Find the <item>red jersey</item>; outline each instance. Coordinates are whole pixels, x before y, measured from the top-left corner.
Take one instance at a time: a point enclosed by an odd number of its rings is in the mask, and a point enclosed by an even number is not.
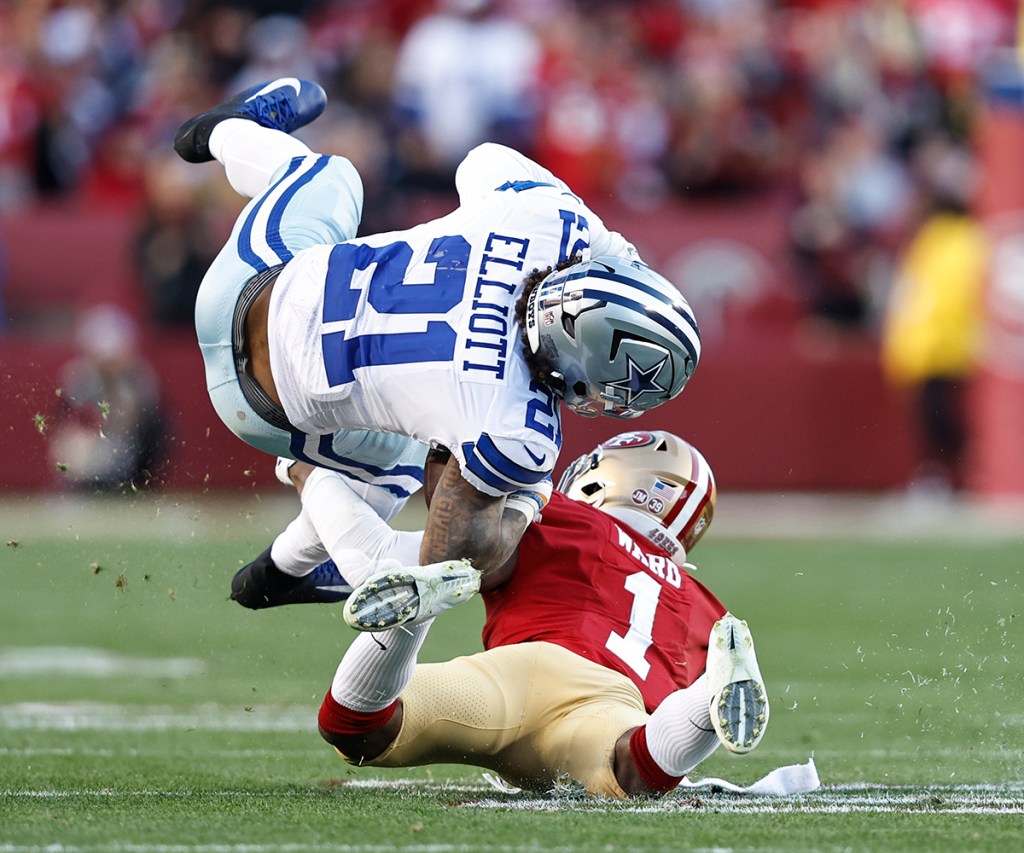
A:
[[[630,677],[639,689],[650,712],[671,692],[690,685],[704,670],[710,629],[727,610],[715,596],[678,566],[657,546],[601,511],[555,492],[540,519],[528,528],[519,545],[517,566],[511,581],[483,595],[487,611],[482,640],[487,648],[532,641],[548,641]]]

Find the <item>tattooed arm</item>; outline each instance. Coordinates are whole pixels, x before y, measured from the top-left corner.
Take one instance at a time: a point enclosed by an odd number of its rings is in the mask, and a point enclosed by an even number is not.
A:
[[[527,519],[521,512],[506,508],[506,498],[487,495],[476,489],[463,478],[456,457],[450,456],[434,486],[428,473],[429,514],[420,553],[420,564],[425,565],[451,558],[468,558],[483,574],[482,589],[486,590],[498,585],[509,577],[513,568],[518,544],[528,524]]]

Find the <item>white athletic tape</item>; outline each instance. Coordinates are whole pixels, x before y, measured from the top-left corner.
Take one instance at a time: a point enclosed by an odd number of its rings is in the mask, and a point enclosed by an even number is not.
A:
[[[707,788],[719,789],[732,793],[765,796],[786,796],[809,793],[817,790],[822,786],[812,756],[805,764],[784,766],[776,769],[758,781],[748,786],[740,786],[717,778],[707,778],[694,782],[684,779],[678,788],[691,790]]]

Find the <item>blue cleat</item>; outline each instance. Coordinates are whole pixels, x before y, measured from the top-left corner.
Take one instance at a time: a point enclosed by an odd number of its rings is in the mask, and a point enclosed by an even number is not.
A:
[[[254,121],[265,127],[290,133],[314,121],[325,109],[327,100],[325,91],[317,83],[293,77],[282,77],[247,89],[220,105],[188,120],[177,131],[174,144],[175,151],[188,163],[202,163],[214,159],[209,149],[210,134],[217,124],[228,118],[241,118]]]
[[[353,589],[342,576],[333,559],[319,565],[305,576],[297,577],[282,572],[272,561],[269,548],[253,561],[238,571],[232,579],[230,598],[248,609],[260,609],[285,605],[307,603],[336,603],[347,599]]]

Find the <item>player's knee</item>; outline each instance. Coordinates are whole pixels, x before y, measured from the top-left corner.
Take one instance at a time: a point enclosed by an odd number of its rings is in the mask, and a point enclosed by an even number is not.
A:
[[[403,717],[402,702],[396,700],[383,709],[364,712],[348,708],[338,703],[329,690],[324,698],[318,716],[318,727],[322,738],[333,747],[350,763],[361,764],[376,758],[388,748],[400,730]]]
[[[339,751],[343,758],[347,758],[348,754],[343,747],[349,746],[349,741],[352,741],[352,736],[333,732],[320,725],[318,727],[320,735],[324,741]]]

